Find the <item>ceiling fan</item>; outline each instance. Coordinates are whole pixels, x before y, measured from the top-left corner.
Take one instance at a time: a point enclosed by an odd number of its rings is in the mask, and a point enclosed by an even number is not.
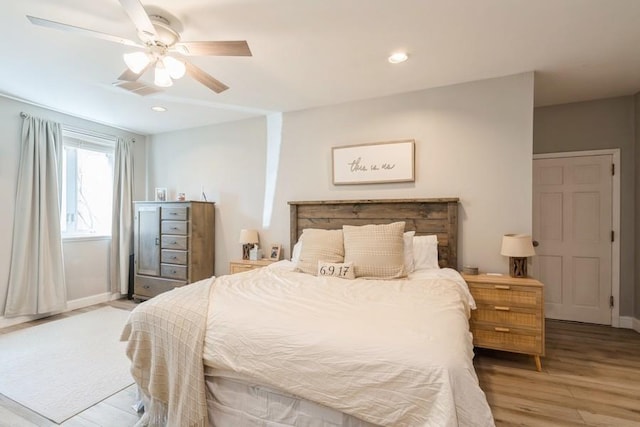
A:
[[[127,68],[118,78],[118,82],[113,85],[143,96],[161,91],[137,80],[148,70],[154,67],[154,85],[160,87],[167,87],[173,85],[173,80],[178,79],[187,74],[216,93],[224,92],[228,87],[184,58],[188,56],[253,56],[246,41],[200,41],[184,42],[180,40],[180,34],[172,28],[169,21],[160,15],[148,15],[139,0],[119,0],[137,30],[140,43],[101,32],[27,15],[31,23],[41,26],[76,33],[143,49],[144,50],[123,54]]]

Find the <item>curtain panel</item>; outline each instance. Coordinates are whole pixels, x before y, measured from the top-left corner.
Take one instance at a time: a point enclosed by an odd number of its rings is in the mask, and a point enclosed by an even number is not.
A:
[[[23,120],[21,153],[18,177],[8,290],[4,313],[4,317],[41,314],[64,310],[66,306],[67,296],[64,272],[60,219],[62,158],[63,152],[62,129],[61,124],[26,115]]]
[[[133,249],[133,205],[132,201],[133,193],[133,140],[118,138],[115,149],[114,164],[113,208],[112,223],[111,260],[110,268],[111,288],[112,293],[128,294],[129,259]]]

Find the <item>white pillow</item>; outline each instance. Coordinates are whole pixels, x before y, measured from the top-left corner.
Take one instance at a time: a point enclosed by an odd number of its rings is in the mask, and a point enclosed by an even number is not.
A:
[[[404,260],[405,270],[407,274],[414,271],[414,259],[413,242],[415,231],[408,231],[403,234],[404,248]]]
[[[427,235],[425,236],[415,236],[413,240],[413,249],[414,271],[424,269],[440,269],[438,261],[438,243],[436,235]]]
[[[296,243],[293,248],[292,251],[291,260],[293,263],[297,263],[300,257],[300,255],[302,248],[302,239],[300,238]]]

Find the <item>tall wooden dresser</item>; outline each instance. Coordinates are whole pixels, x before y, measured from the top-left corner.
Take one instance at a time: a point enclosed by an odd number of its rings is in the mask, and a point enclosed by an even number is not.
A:
[[[183,202],[134,202],[134,290],[133,299],[138,300],[145,300],[167,291],[214,275],[214,240],[215,206],[213,202],[185,201]]]

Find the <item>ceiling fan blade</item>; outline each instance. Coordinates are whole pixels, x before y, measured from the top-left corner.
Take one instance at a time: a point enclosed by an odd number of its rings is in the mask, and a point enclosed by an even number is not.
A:
[[[175,50],[185,55],[200,56],[210,55],[219,56],[253,56],[246,41],[195,41],[193,42],[180,42],[175,44]]]
[[[117,43],[129,46],[133,46],[143,48],[144,46],[133,41],[116,36],[88,29],[61,23],[40,18],[27,15],[27,17],[32,24],[54,29],[70,32],[93,37]]]
[[[118,80],[123,81],[127,81],[134,82],[138,80],[146,71],[154,65],[154,63],[150,62],[149,62],[145,68],[141,71],[138,73],[136,73],[128,68],[126,68],[123,72],[118,78]]]
[[[113,83],[113,86],[118,87],[122,89],[141,96],[146,96],[154,94],[162,91],[153,87],[144,84],[140,82],[123,81]]]
[[[196,80],[216,93],[220,93],[230,88],[191,63],[185,61],[186,71],[190,76]]]
[[[157,33],[147,13],[139,0],[119,0],[131,20],[134,24],[139,33],[145,35],[149,39],[157,38]]]

